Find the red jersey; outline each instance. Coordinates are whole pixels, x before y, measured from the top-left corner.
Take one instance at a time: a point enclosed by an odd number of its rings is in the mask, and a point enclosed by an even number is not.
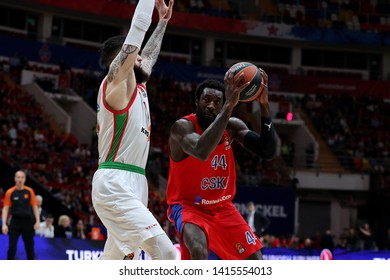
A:
[[[178,204],[196,204],[206,209],[217,208],[225,205],[233,200],[236,192],[236,183],[235,162],[229,135],[227,131],[225,130],[221,141],[216,148],[210,155],[206,161],[202,161],[192,156],[189,156],[183,160],[178,162],[173,161],[170,155],[170,163],[167,190],[167,201],[169,205]],[[183,118],[191,121],[195,125],[197,134],[201,135],[203,131],[200,126],[196,117],[193,113]]]

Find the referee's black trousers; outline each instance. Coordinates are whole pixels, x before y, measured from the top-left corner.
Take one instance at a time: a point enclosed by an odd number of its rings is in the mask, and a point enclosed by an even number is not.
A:
[[[34,220],[30,217],[26,218],[16,217],[12,216],[9,228],[9,247],[7,257],[8,260],[12,260],[16,258],[15,257],[17,249],[17,245],[20,234],[24,242],[25,249],[28,261],[35,259],[34,246],[34,237],[35,233],[34,226]]]

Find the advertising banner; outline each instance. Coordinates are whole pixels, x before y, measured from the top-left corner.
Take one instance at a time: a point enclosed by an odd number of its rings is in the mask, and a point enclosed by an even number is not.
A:
[[[97,241],[77,239],[55,238],[42,238],[37,236],[35,239],[36,260],[97,260],[102,252],[104,245],[104,241]],[[326,249],[322,250],[295,250],[283,248],[263,248],[264,259],[269,260],[357,260],[390,260],[390,251],[379,250],[363,251],[336,250],[332,252]],[[8,235],[0,235],[0,260],[6,260],[8,245]],[[26,257],[24,247],[21,237],[18,243],[16,259],[25,261]],[[180,255],[180,249],[178,244],[174,244],[178,251],[178,258]],[[142,259],[147,260],[150,258],[146,255],[142,253]]]
[[[260,187],[250,187],[238,186],[236,196],[233,202],[242,215],[245,216],[247,212],[246,208],[246,204],[250,201],[254,202],[256,209],[269,218],[271,222],[267,232],[274,235],[285,234],[292,234],[294,231],[295,203],[295,191],[290,188]]]

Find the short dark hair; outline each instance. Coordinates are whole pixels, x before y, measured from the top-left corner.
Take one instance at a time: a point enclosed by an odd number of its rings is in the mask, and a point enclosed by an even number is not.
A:
[[[255,206],[254,202],[253,201],[249,201],[246,206],[248,207],[251,206]]]
[[[112,37],[103,42],[102,46],[99,50],[101,59],[101,62],[105,65],[109,66],[114,58],[121,48],[124,43],[126,36],[124,35],[119,35]]]
[[[198,102],[200,97],[200,96],[206,87],[207,88],[218,90],[222,92],[223,94],[223,99],[225,102],[225,88],[223,83],[217,80],[209,79],[208,79],[199,84],[195,92],[195,98]]]

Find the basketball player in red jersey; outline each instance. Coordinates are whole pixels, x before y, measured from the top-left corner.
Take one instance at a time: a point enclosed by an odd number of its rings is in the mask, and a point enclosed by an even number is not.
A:
[[[236,192],[236,178],[235,163],[231,146],[234,140],[239,142],[245,148],[266,160],[272,159],[276,151],[276,137],[270,114],[267,85],[268,79],[266,73],[262,71],[265,89],[256,102],[260,102],[261,114],[261,136],[255,132],[248,129],[247,125],[241,120],[231,116],[234,108],[238,103],[240,93],[248,84],[240,85],[242,76],[235,80],[229,71],[225,74],[224,83],[213,80],[207,80],[200,84],[196,91],[196,114],[190,114],[176,121],[171,128],[169,140],[170,154],[170,164],[167,190],[168,214],[170,221],[174,223],[179,238],[182,251],[182,259],[207,259],[209,251],[213,251],[219,258],[226,260],[263,259],[261,252],[262,245],[259,239],[252,231],[232,202]]]

